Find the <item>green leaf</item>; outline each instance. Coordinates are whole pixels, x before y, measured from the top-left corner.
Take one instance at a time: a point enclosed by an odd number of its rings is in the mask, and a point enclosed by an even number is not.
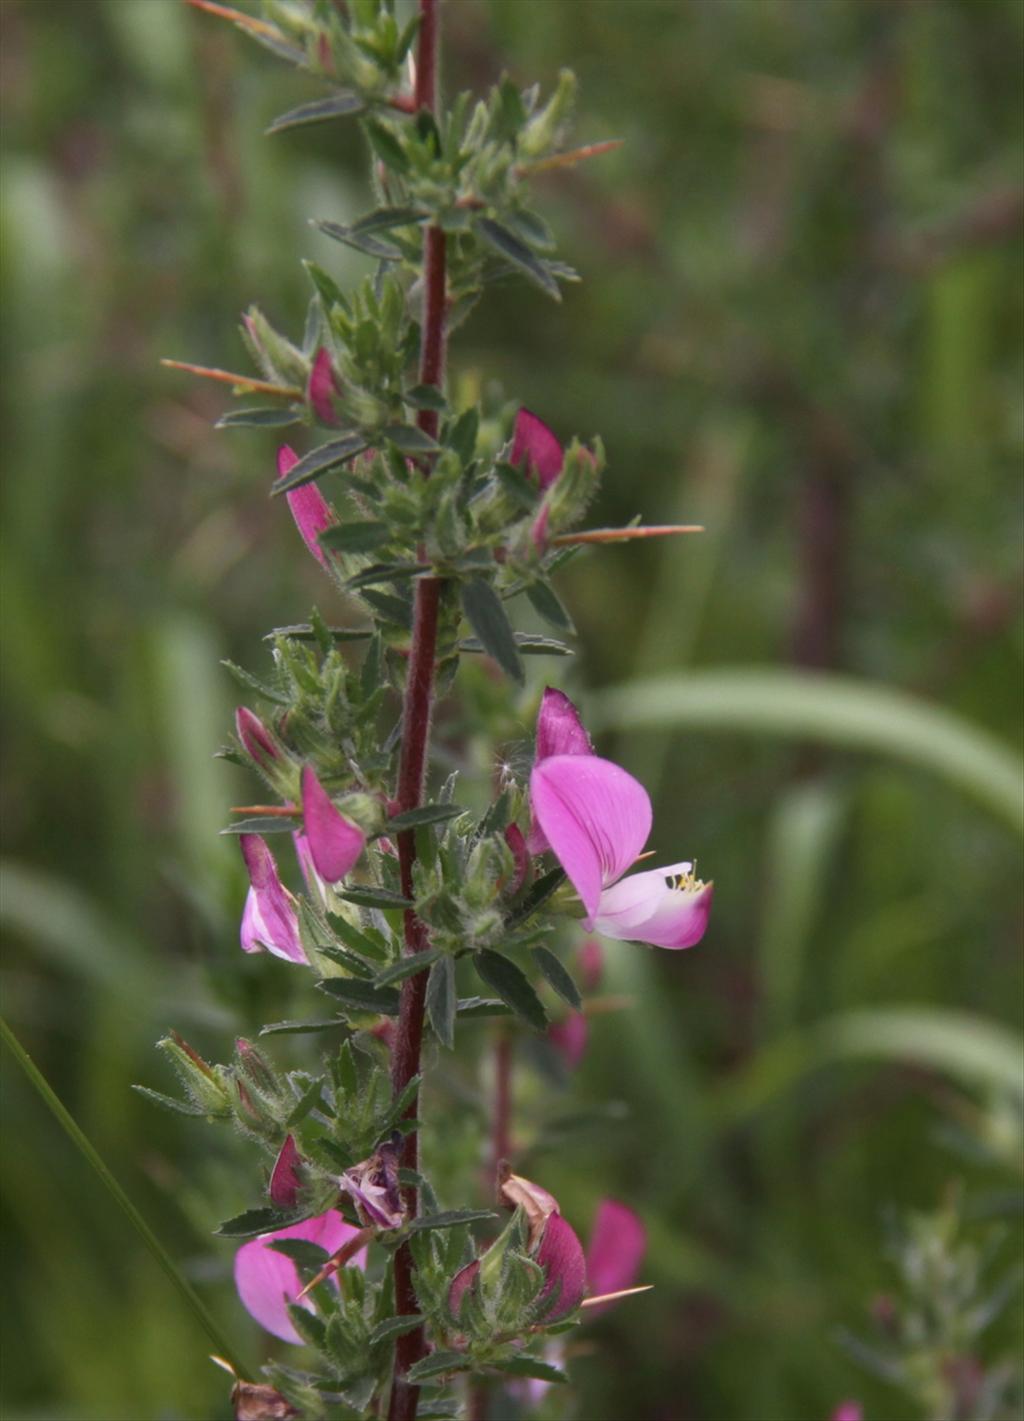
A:
[[[377,521],[362,521],[354,520],[332,526],[320,534],[319,541],[322,546],[332,551],[341,553],[368,552],[380,547],[391,539],[391,531],[385,523]]]
[[[427,220],[430,214],[423,210],[411,207],[399,207],[395,206],[378,208],[355,222],[350,229],[353,233],[360,234],[418,224]]]
[[[352,433],[329,441],[306,454],[284,477],[277,480],[271,487],[271,494],[277,496],[321,477],[324,473],[353,458],[367,447],[367,441],[362,434]]]
[[[228,660],[220,662],[244,688],[253,691],[264,699],[280,705],[291,706],[290,698],[275,687],[251,674],[243,668]]]
[[[553,989],[566,1003],[577,1011],[582,1008],[582,999],[578,988],[569,971],[555,954],[546,947],[541,946],[531,949],[531,956],[535,964]]]
[[[524,588],[527,597],[534,609],[545,621],[561,630],[574,632],[575,628],[570,615],[549,583],[540,581],[529,584]]]
[[[558,867],[550,870],[532,884],[519,904],[509,916],[508,921],[510,926],[524,922],[557,890],[566,877],[565,872],[562,868]]]
[[[324,306],[325,310],[329,312],[334,305],[339,305],[346,310],[348,304],[342,289],[328,273],[316,263],[305,259],[303,264]]]
[[[318,1245],[302,1239],[279,1239],[267,1243],[266,1246],[288,1258],[302,1268],[311,1272],[319,1272],[327,1261],[329,1256],[327,1250]]]
[[[322,1098],[323,1081],[320,1077],[310,1083],[287,1116],[285,1123],[286,1129],[292,1129],[298,1125],[318,1106],[322,1104]]]
[[[561,295],[557,282],[548,268],[521,239],[508,229],[492,219],[484,217],[476,221],[476,230],[491,247],[518,269],[532,282],[554,300],[561,301]]]
[[[414,1364],[407,1373],[407,1379],[411,1382],[417,1382],[449,1372],[466,1370],[472,1365],[464,1352],[445,1350],[438,1350]]]
[[[875,751],[938,774],[976,798],[1018,830],[1024,829],[1024,796],[1020,795],[1024,770],[1019,755],[987,732],[957,715],[903,691],[838,674],[746,668],[735,668],[656,678],[602,691],[595,696],[591,722],[598,728],[655,727],[818,741],[843,748]]]
[[[402,249],[394,243],[385,241],[368,233],[356,233],[352,228],[330,220],[314,220],[312,224],[325,235],[376,259],[395,261],[401,260],[403,255]]]
[[[514,636],[517,649],[523,655],[548,655],[569,656],[574,654],[573,649],[564,643],[557,640],[530,633],[515,632]],[[471,654],[483,654],[485,649],[479,639],[474,637],[460,639],[459,647],[461,651]]]
[[[522,684],[525,678],[511,625],[500,599],[490,584],[481,578],[474,578],[462,584],[462,603],[468,621],[485,649],[511,678]]]
[[[561,1369],[538,1358],[525,1355],[521,1355],[494,1364],[497,1369],[511,1376],[526,1377],[553,1383],[568,1384],[569,1378]]]
[[[350,978],[328,978],[317,983],[319,989],[332,996],[346,1007],[353,1010],[379,1013],[385,1015],[397,1016],[399,1009],[399,994],[395,989],[378,987],[372,983]]]
[[[527,512],[533,512],[537,507],[540,496],[538,486],[525,475],[522,470],[504,461],[499,461],[495,466],[495,473],[503,488],[520,508]]]
[[[465,468],[474,460],[479,427],[479,414],[475,405],[462,413],[447,432],[445,439],[446,445],[456,453]]]
[[[348,590],[355,591],[368,586],[404,581],[429,571],[428,565],[417,563],[388,562],[375,564],[347,579],[345,585]]]
[[[254,408],[229,411],[220,416],[213,427],[220,429],[239,427],[285,427],[300,422],[302,418],[302,412],[291,408]]]
[[[144,1086],[135,1084],[131,1086],[132,1090],[170,1112],[199,1117],[205,1116],[206,1112],[201,1108],[189,1102],[181,1101]]]
[[[384,620],[404,630],[412,631],[412,609],[411,604],[394,595],[371,588],[365,588],[360,594],[363,600]]]
[[[214,1232],[220,1237],[239,1238],[254,1237],[262,1233],[270,1232],[297,1223],[311,1216],[309,1212],[284,1212],[271,1207],[258,1207],[246,1211],[220,1224]]]
[[[381,429],[381,436],[391,442],[405,455],[416,456],[438,452],[440,447],[434,439],[417,426],[404,424],[391,424]]]
[[[373,1347],[393,1340],[413,1330],[423,1324],[425,1320],[424,1316],[420,1314],[405,1314],[386,1319],[375,1328],[368,1340],[368,1346]]]
[[[431,949],[412,954],[380,973],[375,980],[378,986],[385,986],[400,982],[429,968],[442,955],[438,949]]]
[[[354,91],[340,90],[327,97],[304,104],[275,118],[265,130],[267,136],[292,128],[359,113],[365,108],[364,100]]]
[[[451,804],[427,804],[395,815],[387,821],[387,833],[396,833],[446,821],[457,816],[464,811],[458,806]]]
[[[287,637],[304,642],[317,641],[316,632],[310,623],[289,625],[276,628],[264,636],[264,640],[271,641],[278,637]],[[345,628],[329,626],[326,630],[335,642],[356,642],[370,639],[374,634],[373,628]]]
[[[484,949],[474,954],[474,965],[479,975],[515,1013],[539,1031],[545,1030],[548,1024],[547,1014],[533,987],[521,969],[508,957],[489,949]]]
[[[400,173],[406,173],[409,168],[409,158],[397,137],[391,130],[376,120],[368,119],[362,124],[375,155],[391,170]]]
[[[259,816],[236,821],[220,830],[221,835],[290,833],[301,827],[302,821],[300,817],[274,816]]]
[[[344,1027],[344,1023],[336,1018],[326,1020],[283,1020],[279,1022],[267,1024],[260,1029],[259,1036],[265,1036],[284,1034],[303,1034],[320,1032],[331,1029]]]
[[[328,922],[335,935],[354,952],[375,961],[388,961],[391,955],[387,942],[382,935],[372,930],[362,931],[340,914],[327,914]]]
[[[454,960],[447,954],[438,959],[432,966],[426,989],[426,1011],[435,1034],[443,1046],[450,1050],[454,1048],[454,1035],[457,1007]]]
[[[457,1014],[469,1019],[480,1018],[486,1018],[509,1015],[510,1011],[507,1005],[501,1000],[476,996],[459,998],[457,1002]]]
[[[409,1228],[414,1231],[421,1231],[435,1229],[448,1229],[480,1221],[499,1217],[494,1211],[488,1210],[471,1210],[446,1211],[421,1216],[411,1221]]]
[[[404,392],[402,397],[405,402],[418,409],[426,409],[442,412],[447,409],[447,401],[442,393],[436,386],[425,384],[419,384]]]

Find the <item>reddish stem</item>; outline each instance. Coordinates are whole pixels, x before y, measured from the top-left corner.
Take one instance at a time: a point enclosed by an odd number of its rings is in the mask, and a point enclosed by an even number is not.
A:
[[[418,580],[415,597],[414,620],[403,710],[403,728],[396,799],[400,813],[418,806],[422,800],[428,756],[436,656],[438,618],[442,581],[429,577]],[[446,279],[445,233],[429,226],[424,233],[424,312],[420,366],[420,382],[440,387],[444,375]],[[427,975],[421,972],[403,983],[392,1058],[392,1087],[398,1095],[419,1072],[424,1019]],[[420,1389],[405,1380],[406,1373],[426,1352],[425,1334],[420,1326],[397,1340],[387,1421],[415,1421]],[[438,0],[420,0],[421,24],[418,39],[415,108],[436,109],[438,56]],[[419,1312],[413,1281],[413,1260],[407,1244],[397,1251],[394,1263],[395,1305],[397,1316]],[[413,897],[413,868],[417,854],[413,832],[397,835],[402,894]],[[404,914],[404,938],[407,955],[424,951],[428,945],[427,929],[411,909]],[[406,1136],[402,1162],[407,1169],[418,1168],[418,1142],[415,1133]],[[424,409],[417,418],[421,429],[435,439],[439,426],[438,412]],[[418,1192],[413,1185],[402,1190],[406,1209],[412,1217],[418,1210]],[[407,1113],[415,1118],[418,1102],[414,1099]]]

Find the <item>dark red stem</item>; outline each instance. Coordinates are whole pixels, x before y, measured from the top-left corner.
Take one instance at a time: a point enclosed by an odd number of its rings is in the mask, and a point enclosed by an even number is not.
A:
[[[403,709],[403,725],[396,799],[400,812],[415,808],[422,802],[428,757],[435,672],[438,619],[442,581],[424,577],[416,585],[413,630]],[[445,236],[439,228],[427,227],[424,236],[424,310],[420,367],[420,382],[440,387],[444,376],[445,339],[446,265]],[[419,1072],[424,1019],[427,973],[420,973],[403,983],[392,1060],[392,1087],[398,1095]],[[404,1379],[410,1367],[427,1352],[423,1329],[418,1327],[397,1340],[387,1421],[415,1421],[420,1389]],[[438,0],[420,0],[421,22],[418,43],[415,107],[436,110],[438,47]],[[408,1245],[397,1251],[394,1264],[396,1315],[411,1315],[419,1311],[413,1283],[413,1261]],[[413,897],[413,871],[416,855],[414,834],[407,832],[397,837],[402,894]],[[411,909],[404,914],[404,940],[407,955],[424,951],[428,945],[427,929]],[[415,1132],[405,1137],[403,1164],[408,1169],[418,1168],[418,1142]],[[419,413],[418,426],[432,437],[437,437],[438,412],[425,409]],[[418,1190],[408,1185],[403,1192],[407,1212],[413,1217],[418,1210]],[[412,1101],[408,1114],[415,1117],[419,1102]]]

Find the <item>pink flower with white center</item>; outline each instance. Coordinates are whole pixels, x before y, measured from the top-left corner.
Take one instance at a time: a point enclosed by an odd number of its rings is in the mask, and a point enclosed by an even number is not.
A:
[[[243,912],[240,937],[243,950],[250,953],[264,951],[289,961],[306,964],[307,959],[300,940],[295,899],[282,884],[273,855],[262,836],[244,833],[240,838],[240,846],[250,878],[250,887]]]
[[[322,423],[337,428],[340,423],[334,407],[333,398],[338,389],[330,355],[326,348],[321,346],[317,351],[312,365],[307,387],[307,399],[317,417]]]
[[[320,783],[311,767],[303,767],[301,778],[302,805],[305,837],[313,865],[321,878],[328,883],[336,883],[348,874],[362,853],[366,840],[362,830],[340,813]]]
[[[310,552],[324,567],[328,566],[327,558],[319,541],[320,535],[327,529],[336,525],[338,521],[333,511],[320,492],[315,483],[310,482],[287,492],[286,497],[296,525]],[[298,455],[288,445],[279,447],[277,459],[279,477],[283,477],[291,471],[299,461]]]
[[[303,1340],[294,1325],[288,1311],[289,1304],[297,1304],[313,1312],[310,1300],[299,1298],[303,1285],[295,1264],[288,1257],[269,1246],[278,1240],[301,1240],[318,1245],[330,1256],[359,1234],[336,1210],[330,1210],[318,1217],[258,1236],[238,1249],[234,1266],[234,1280],[241,1301],[250,1315],[268,1331],[286,1342],[301,1344]],[[365,1247],[350,1260],[353,1266],[366,1267]]]
[[[576,889],[586,911],[585,928],[608,937],[672,949],[690,948],[704,936],[714,887],[695,878],[691,861],[685,861],[623,877],[642,851],[651,830],[653,816],[649,796],[641,784],[619,766],[595,754],[556,753],[536,762],[531,777],[531,803],[535,822]]]

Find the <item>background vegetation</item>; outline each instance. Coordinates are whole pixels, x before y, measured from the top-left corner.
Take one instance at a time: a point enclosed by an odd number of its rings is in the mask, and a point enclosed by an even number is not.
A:
[[[652,1294],[603,1318],[577,1367],[582,1417],[684,1421],[813,1421],[850,1393],[887,1421],[921,1414],[900,1392],[863,1374],[836,1339],[841,1326],[867,1333],[869,1300],[894,1286],[883,1211],[933,1209],[960,1180],[968,1232],[996,1213],[1011,1227],[1004,1256],[1020,1251],[1020,773],[1021,145],[1020,0],[449,0],[445,62],[448,92],[510,73],[549,85],[564,62],[581,76],[580,139],[624,138],[620,152],[548,181],[548,211],[584,281],[558,308],[516,286],[494,297],[453,342],[454,387],[500,381],[494,400],[521,398],[563,435],[602,433],[611,461],[596,520],[704,521],[704,538],[578,558],[563,583],[582,635],[571,683],[610,752],[652,786],[660,849],[695,853],[718,887],[711,932],[682,957],[610,945],[611,988],[634,997],[634,1010],[598,1020],[578,1084],[585,1105],[620,1102],[605,1125],[538,1144],[544,1178],[582,1224],[604,1192],[630,1199],[650,1222]],[[281,510],[267,501],[274,441],[260,432],[213,433],[221,396],[157,365],[162,354],[244,369],[233,322],[254,296],[282,326],[302,325],[305,254],[347,279],[361,260],[304,225],[308,214],[345,221],[365,207],[357,129],[340,126],[261,138],[262,124],[312,91],[234,33],[170,0],[5,0],[4,19],[4,438],[5,1011],[77,1117],[248,1355],[259,1355],[229,1286],[230,1249],[207,1234],[238,1202],[232,1148],[130,1093],[133,1079],[167,1088],[151,1043],[170,1024],[216,1055],[229,1034],[248,1030],[286,974],[237,958],[242,864],[217,831],[244,781],[211,753],[225,739],[235,695],[220,658],[259,667],[263,629],[303,618],[321,589]],[[226,1417],[223,1377],[207,1364],[205,1339],[8,1060],[4,1069],[5,1415],[12,1420]],[[980,1348],[986,1362],[1006,1353],[1021,1322],[1017,1302]]]

